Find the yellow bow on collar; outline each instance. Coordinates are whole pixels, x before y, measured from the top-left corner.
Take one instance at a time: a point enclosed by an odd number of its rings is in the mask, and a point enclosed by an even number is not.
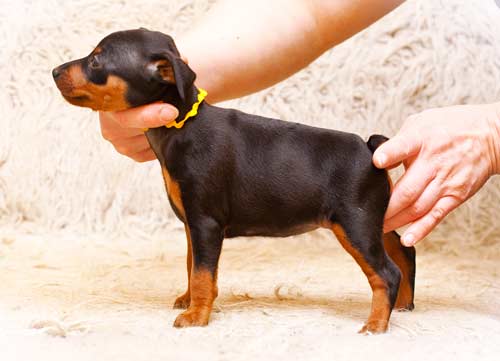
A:
[[[203,101],[206,97],[208,93],[203,89],[199,88],[199,92],[197,97],[197,101],[193,104],[191,110],[185,115],[184,119],[179,122],[175,120],[165,125],[168,128],[174,127],[178,129],[182,128],[186,120],[197,115],[199,106]]]
[[[185,115],[184,119],[179,122],[175,120],[171,121],[164,126],[168,128],[174,127],[178,129],[182,128],[184,124],[188,119],[197,115],[199,106],[201,104],[208,94],[206,90],[199,88],[198,87],[199,92],[197,97],[197,101],[193,104],[191,110]],[[145,132],[150,129],[148,128],[144,128],[143,131]]]

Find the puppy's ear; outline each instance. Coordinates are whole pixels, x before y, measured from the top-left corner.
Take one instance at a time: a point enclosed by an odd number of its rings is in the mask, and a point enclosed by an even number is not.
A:
[[[154,79],[161,82],[169,84],[175,84],[181,100],[185,101],[189,89],[193,86],[196,76],[195,74],[183,60],[180,56],[168,51],[161,53],[154,56],[149,64],[147,69]]]

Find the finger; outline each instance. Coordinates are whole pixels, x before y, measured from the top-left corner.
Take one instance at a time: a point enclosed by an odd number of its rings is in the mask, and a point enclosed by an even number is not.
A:
[[[429,212],[439,199],[441,195],[442,187],[441,182],[434,178],[427,186],[419,198],[412,204],[400,212],[388,219],[384,223],[384,233],[386,233],[406,225],[420,218]]]
[[[429,166],[425,162],[416,160],[415,162],[411,164],[407,170],[394,186],[385,215],[386,220],[391,218],[415,202],[422,194],[427,186],[432,180],[434,178],[434,174],[430,171]]]
[[[406,159],[406,160],[402,162],[398,162],[391,165],[384,169],[391,170],[398,167],[403,164],[405,170],[408,169],[409,165],[412,163],[415,158],[415,156],[413,156]]]
[[[374,165],[378,168],[387,168],[398,164],[419,152],[421,145],[420,140],[416,137],[410,137],[399,134],[385,142],[379,146],[374,153],[373,160]]]
[[[139,128],[139,129],[160,127],[176,119],[178,115],[178,110],[170,104],[160,103],[154,103],[113,113],[117,122],[121,127],[128,128]]]
[[[114,118],[113,113],[103,112],[99,113],[101,132],[103,138],[111,142],[113,142],[118,139],[125,138],[130,138],[144,133],[143,129],[135,128],[124,128],[119,125]]]
[[[130,158],[137,162],[145,162],[157,159],[155,153],[150,149],[148,149],[143,151],[132,155]]]
[[[150,145],[145,135],[141,134],[133,137],[125,138],[121,138],[114,141],[113,145],[119,154],[130,156],[142,152],[148,149],[150,149]]]
[[[448,197],[441,198],[432,209],[432,210],[420,219],[414,222],[406,231],[401,238],[401,242],[406,246],[412,246],[421,240],[431,232],[443,219],[447,215],[460,204],[458,200],[452,197],[446,196]]]
[[[391,170],[395,168],[396,168],[402,164],[402,162],[398,162],[398,163],[393,164],[390,166],[386,167],[387,170]]]

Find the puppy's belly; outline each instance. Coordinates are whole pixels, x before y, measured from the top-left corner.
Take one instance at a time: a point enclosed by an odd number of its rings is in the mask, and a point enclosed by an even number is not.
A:
[[[252,236],[275,237],[286,237],[300,234],[308,232],[318,228],[319,226],[316,224],[296,224],[289,226],[278,226],[271,224],[265,225],[232,225],[225,228],[224,235],[227,239],[228,238],[243,236]]]

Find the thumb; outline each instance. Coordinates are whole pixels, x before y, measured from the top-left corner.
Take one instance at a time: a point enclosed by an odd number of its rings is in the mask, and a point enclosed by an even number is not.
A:
[[[114,113],[116,121],[123,127],[128,128],[153,128],[165,125],[165,124],[174,119],[178,116],[178,112],[176,108],[169,104],[163,103],[154,103],[117,112]]]
[[[373,156],[373,162],[376,167],[381,169],[390,167],[396,165],[419,152],[420,148],[420,141],[413,137],[401,134],[397,134],[396,136],[385,142],[376,149]]]

